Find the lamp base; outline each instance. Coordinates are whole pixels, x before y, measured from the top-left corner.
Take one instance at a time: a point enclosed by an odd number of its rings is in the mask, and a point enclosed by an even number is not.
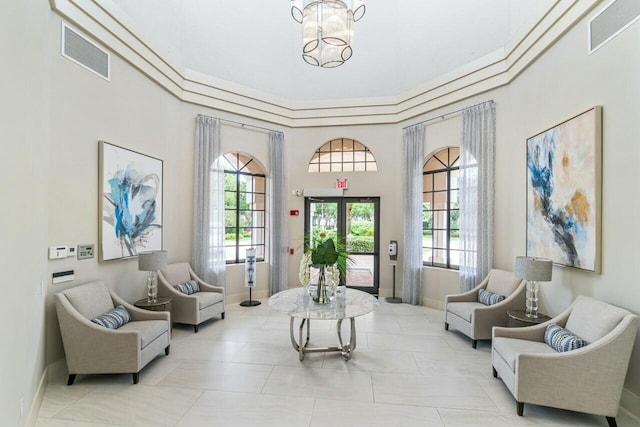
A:
[[[151,271],[147,280],[147,302],[152,303],[157,302],[157,298],[158,294],[157,289],[157,279],[155,271]]]
[[[538,312],[538,301],[539,285],[537,281],[527,281],[526,288],[526,316],[530,318],[535,318],[539,317]]]

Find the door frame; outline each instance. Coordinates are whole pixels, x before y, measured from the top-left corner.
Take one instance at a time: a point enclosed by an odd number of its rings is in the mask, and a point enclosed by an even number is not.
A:
[[[351,197],[308,197],[304,197],[304,224],[305,246],[308,245],[308,237],[311,230],[308,228],[310,221],[310,203],[337,203],[338,206],[336,214],[337,228],[338,235],[346,236],[346,207],[348,203],[373,203],[374,211],[374,248],[372,253],[354,253],[354,255],[369,255],[373,256],[374,271],[373,272],[373,287],[367,287],[349,286],[349,288],[355,289],[370,293],[377,296],[379,292],[380,262],[380,197]]]

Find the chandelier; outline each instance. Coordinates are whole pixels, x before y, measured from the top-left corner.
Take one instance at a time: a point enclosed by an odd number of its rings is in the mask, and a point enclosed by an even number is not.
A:
[[[340,66],[352,56],[353,23],[359,21],[365,14],[365,0],[291,0],[291,13],[294,20],[302,24],[303,30],[303,50],[302,55],[304,60],[311,65],[329,68]]]

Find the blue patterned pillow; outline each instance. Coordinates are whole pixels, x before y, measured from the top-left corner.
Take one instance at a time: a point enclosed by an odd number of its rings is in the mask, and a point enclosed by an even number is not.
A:
[[[546,327],[544,337],[544,341],[557,352],[564,352],[584,347],[589,344],[587,341],[578,337],[572,333],[556,324],[551,324]]]
[[[479,302],[485,305],[492,305],[497,303],[505,299],[505,296],[485,290],[486,289],[480,289],[478,296],[478,302]]]
[[[175,285],[174,288],[180,292],[187,295],[190,295],[200,291],[199,285],[198,285],[197,281],[193,280],[187,282]]]
[[[116,308],[109,312],[92,319],[92,323],[93,322],[102,326],[106,328],[113,329],[117,329],[130,321],[131,318],[130,315],[124,306],[120,305],[116,307]]]

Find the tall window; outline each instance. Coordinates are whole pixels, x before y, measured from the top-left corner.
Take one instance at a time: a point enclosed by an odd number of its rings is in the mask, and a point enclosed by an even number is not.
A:
[[[244,262],[247,248],[255,248],[257,261],[264,260],[265,248],[265,198],[266,178],[263,169],[251,156],[240,153],[228,153],[224,155],[225,187],[225,250],[227,263],[239,263]]]
[[[331,172],[364,171],[377,171],[377,163],[371,151],[363,144],[352,139],[344,138],[339,138],[328,142],[321,146],[314,154],[309,164],[308,172]]]
[[[459,159],[460,149],[456,147],[451,147],[440,150],[427,160],[423,169],[423,265],[434,266],[455,269],[459,269],[460,259],[459,232],[458,178],[459,174]]]

